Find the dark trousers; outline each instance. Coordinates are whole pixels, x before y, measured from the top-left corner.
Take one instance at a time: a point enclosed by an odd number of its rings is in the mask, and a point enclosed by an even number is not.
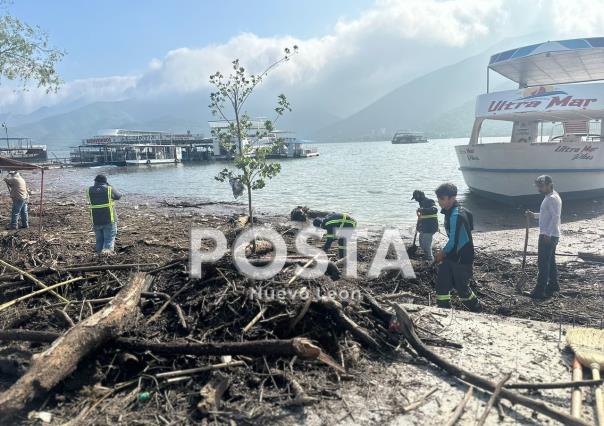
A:
[[[344,238],[340,238],[337,240],[338,244],[338,258],[341,259],[346,257],[346,239]],[[335,240],[335,239],[328,238],[326,242],[323,247],[323,250],[326,252],[330,249],[332,244]]]
[[[469,286],[469,282],[473,274],[473,264],[462,264],[446,259],[439,265],[436,283],[437,307],[450,308],[451,291],[455,290],[461,302],[469,309],[473,311],[480,311],[480,304],[475,294]]]
[[[549,242],[545,241],[544,235],[540,235],[538,242],[538,274],[536,291],[546,291],[550,292],[559,290],[558,274],[555,256],[556,249],[559,239],[558,237],[550,237]]]

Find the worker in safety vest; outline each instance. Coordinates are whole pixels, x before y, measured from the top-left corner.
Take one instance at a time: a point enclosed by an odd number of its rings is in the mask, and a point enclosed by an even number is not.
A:
[[[433,199],[427,198],[424,192],[419,190],[415,190],[412,196],[412,200],[416,200],[419,203],[419,207],[416,212],[418,217],[417,226],[417,231],[419,234],[419,242],[426,260],[432,262],[434,259],[432,249],[433,236],[438,230],[438,210]]]
[[[109,255],[113,253],[115,240],[117,233],[117,218],[114,207],[114,201],[121,199],[121,194],[108,184],[106,175],[97,175],[94,181],[94,186],[89,187],[87,191],[87,197],[89,205],[93,227],[96,239],[96,252]]]
[[[435,190],[441,210],[445,217],[445,229],[448,237],[448,241],[441,251],[437,252],[435,261],[439,262],[436,284],[436,292],[437,306],[443,308],[451,308],[451,291],[455,290],[462,304],[468,309],[474,312],[481,312],[481,305],[477,297],[469,285],[470,280],[473,274],[473,264],[475,255],[472,235],[473,225],[473,217],[470,211],[465,209],[459,205],[456,199],[457,193],[457,187],[451,183],[444,183]]]
[[[349,215],[345,213],[332,213],[324,218],[315,218],[313,224],[315,227],[324,229],[328,232],[325,235],[326,241],[322,249],[326,252],[329,250],[333,242],[338,239],[338,257],[342,258],[346,257],[346,238],[337,238],[336,233],[338,229],[347,228],[355,228],[357,224],[355,220]]]

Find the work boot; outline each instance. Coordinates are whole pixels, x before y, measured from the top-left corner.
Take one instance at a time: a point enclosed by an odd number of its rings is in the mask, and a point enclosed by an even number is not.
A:
[[[7,230],[16,230],[17,228],[16,226],[8,225],[4,228]]]
[[[559,292],[560,290],[558,283],[554,284],[549,283],[544,292],[546,297],[552,297],[554,294]]]
[[[545,292],[545,291],[542,287],[536,286],[530,294],[530,297],[533,299],[537,300],[541,299],[545,299],[548,297]]]
[[[466,301],[462,301],[462,303],[466,308],[472,312],[477,313],[483,312],[482,311],[482,307],[479,301],[476,297]]]

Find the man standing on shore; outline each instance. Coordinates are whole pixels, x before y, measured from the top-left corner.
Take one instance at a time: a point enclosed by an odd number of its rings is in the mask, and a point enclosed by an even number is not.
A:
[[[5,229],[17,229],[19,218],[21,219],[21,223],[20,228],[29,228],[28,211],[29,192],[25,181],[21,175],[16,171],[10,171],[8,177],[4,179],[9,191],[9,194],[12,200],[11,222]]]
[[[415,190],[412,196],[412,200],[416,200],[419,204],[419,208],[417,210],[418,219],[416,229],[419,234],[419,242],[424,254],[424,259],[430,262],[434,260],[432,249],[433,236],[438,230],[438,210],[434,201],[426,196],[424,192],[419,190]]]
[[[451,308],[451,290],[455,289],[460,300],[466,308],[473,312],[481,312],[481,305],[477,297],[470,287],[469,282],[473,274],[474,249],[472,236],[473,218],[470,212],[459,205],[456,199],[457,193],[457,187],[451,183],[443,183],[435,190],[441,211],[445,216],[445,229],[449,239],[446,245],[436,255],[436,261],[439,262],[436,285],[437,306],[443,308]]]
[[[559,291],[558,274],[555,256],[556,248],[559,241],[561,220],[562,201],[559,195],[554,189],[552,178],[547,175],[541,175],[534,181],[539,193],[546,195],[541,204],[539,213],[535,213],[527,209],[526,213],[529,217],[539,220],[538,261],[538,271],[537,284],[530,296],[535,299],[541,299],[551,297],[554,293]]]
[[[113,254],[114,248],[114,244],[117,233],[117,218],[114,207],[114,201],[121,199],[121,194],[108,184],[106,175],[97,175],[94,181],[94,185],[90,187],[87,192],[87,197],[91,214],[91,217],[96,239],[96,252],[107,255]]]

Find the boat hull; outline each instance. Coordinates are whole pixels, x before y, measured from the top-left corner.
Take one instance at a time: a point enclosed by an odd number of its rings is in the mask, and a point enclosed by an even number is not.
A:
[[[144,159],[140,160],[126,160],[126,165],[142,165],[163,164],[172,164],[179,161],[173,159]]]
[[[457,146],[456,151],[463,176],[468,188],[477,194],[493,199],[515,202],[534,199],[537,195],[534,181],[537,176],[545,174],[552,176],[556,190],[563,195],[565,199],[584,199],[604,196],[604,153],[599,143],[581,143],[552,143],[524,144],[504,143]]]

